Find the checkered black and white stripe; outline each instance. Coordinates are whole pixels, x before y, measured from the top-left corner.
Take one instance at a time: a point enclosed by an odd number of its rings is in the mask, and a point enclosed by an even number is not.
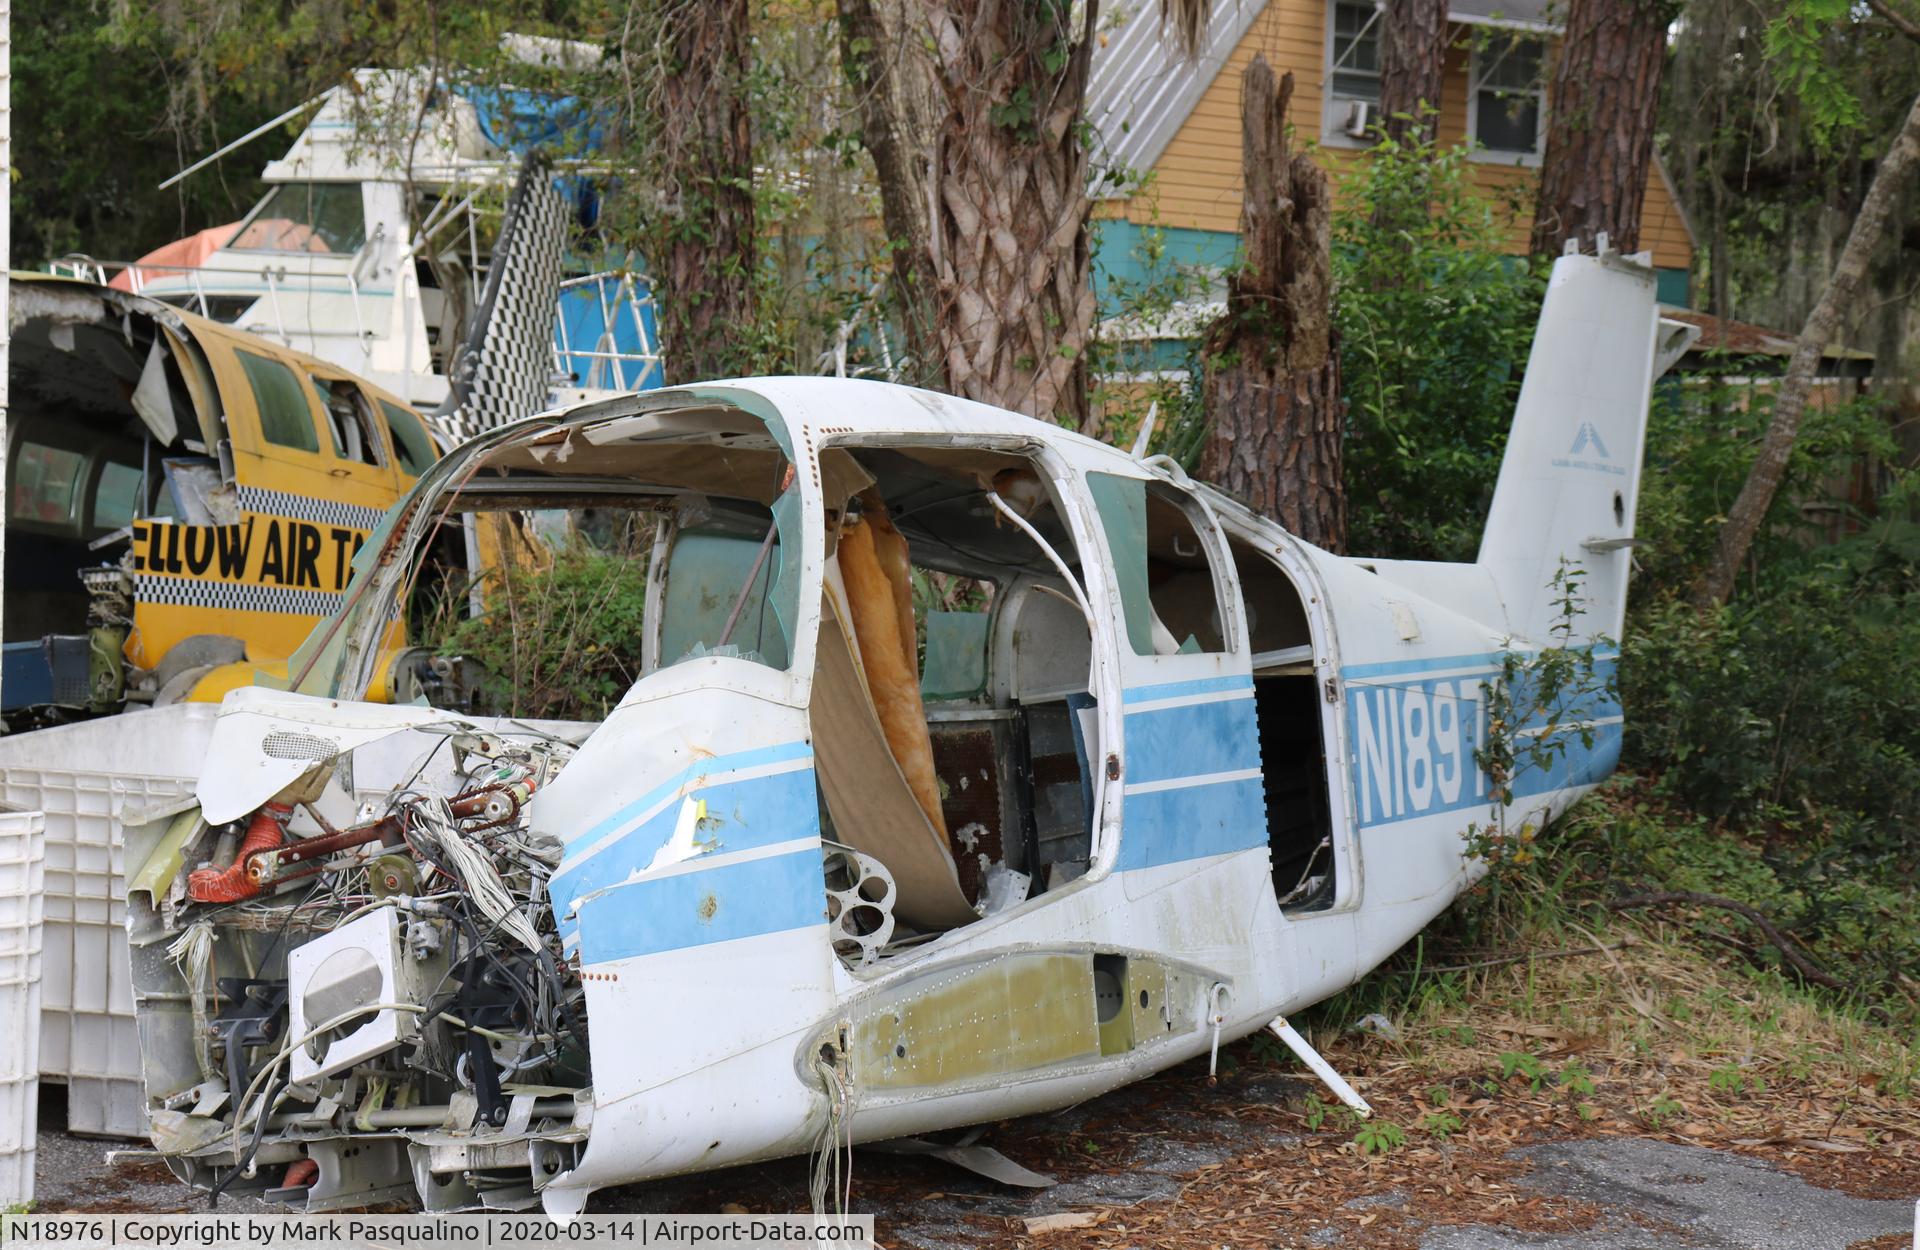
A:
[[[340,607],[344,599],[343,593],[166,576],[138,575],[135,579],[135,598],[140,603],[212,609],[253,611],[319,617],[329,616]]]
[[[477,434],[540,411],[548,407],[554,366],[552,352],[567,216],[566,201],[554,187],[550,168],[539,154],[529,154],[508,204],[490,264],[478,317],[451,382],[449,399],[433,417],[441,432],[456,445]]]
[[[370,531],[377,525],[383,513],[379,509],[279,491],[240,485],[235,488],[241,510],[269,515],[294,518],[320,525]]]

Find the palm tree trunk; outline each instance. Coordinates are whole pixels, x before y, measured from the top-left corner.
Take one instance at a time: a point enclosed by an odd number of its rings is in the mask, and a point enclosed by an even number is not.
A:
[[[1803,327],[1775,398],[1774,411],[1758,456],[1720,532],[1714,558],[1695,593],[1696,603],[1703,607],[1726,602],[1782,482],[1795,443],[1816,369],[1828,345],[1841,335],[1854,312],[1871,257],[1882,236],[1891,209],[1905,182],[1920,163],[1920,97],[1916,97],[1904,122],[1880,162],[1826,288]]]
[[[750,28],[748,0],[700,0],[675,6],[660,24],[666,61],[660,83],[657,137],[664,203],[656,231],[664,376],[670,385],[752,371],[746,328],[754,324],[754,284],[757,253],[749,104]]]
[[[1082,137],[1082,109],[1098,14],[1098,0],[1085,0],[1078,30],[1067,0],[923,0],[932,33],[937,86],[946,109],[934,146],[935,204],[928,247],[939,287],[934,316],[949,389],[964,397],[1035,416],[1083,422],[1087,401],[1084,357],[1094,317],[1089,236],[1088,156]]]
[[[906,380],[936,388],[944,387],[944,360],[935,331],[938,283],[930,245],[931,169],[926,154],[931,147],[932,129],[929,71],[921,44],[906,28],[908,19],[897,0],[884,13],[876,0],[837,0],[841,64],[858,108],[863,145],[874,161],[890,264],[890,284],[911,363]]]
[[[1277,83],[1264,57],[1257,55],[1242,78],[1244,195],[1241,228],[1244,265],[1229,281],[1226,313],[1209,329],[1204,348],[1204,406],[1209,422],[1199,472],[1298,536],[1335,553],[1345,551],[1347,521],[1342,462],[1343,435],[1339,364],[1331,321],[1330,194],[1326,175],[1307,155],[1288,151],[1285,113],[1294,87],[1291,72]]]

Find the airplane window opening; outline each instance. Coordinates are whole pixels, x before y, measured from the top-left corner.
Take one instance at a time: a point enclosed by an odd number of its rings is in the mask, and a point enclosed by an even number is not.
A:
[[[1033,537],[994,508],[988,493],[1000,496],[1079,578],[1077,550],[1042,474],[1023,456],[984,450],[898,446],[827,453],[822,463],[842,465],[841,482],[828,493],[829,560],[812,710],[825,827],[834,839],[884,868],[898,883],[890,937],[875,949],[856,932],[836,933],[836,949],[853,965],[882,958],[1084,875],[1091,852],[1089,755],[1076,729],[1076,708],[1090,709],[1091,642],[1086,621],[1054,563]]]
[[[109,460],[102,463],[93,494],[91,509],[91,530],[106,534],[129,524],[140,515],[145,474],[141,467]]]
[[[52,526],[66,526],[72,517],[86,458],[82,452],[65,448],[30,443],[23,445],[15,461],[15,474],[9,509],[9,520],[36,522]]]
[[[311,381],[326,416],[335,455],[339,458],[378,467],[385,466],[385,453],[371,408],[366,398],[351,382],[313,377]]]
[[[1198,533],[1177,490],[1167,484],[1093,472],[1086,479],[1107,537],[1113,574],[1119,586],[1129,643],[1138,656],[1224,652],[1227,647],[1222,633],[1219,588]]]
[[[1248,619],[1254,657],[1254,687],[1273,889],[1283,909],[1291,913],[1324,910],[1335,902],[1337,885],[1334,832],[1328,794],[1328,757],[1324,697],[1315,667],[1313,639],[1303,595],[1273,557],[1230,534],[1228,542]]]
[[[427,515],[447,519],[422,533],[401,568],[405,581],[388,592],[404,600],[414,636],[440,639],[438,655],[415,651],[388,680],[407,697],[421,693],[435,705],[475,713],[598,721],[643,675],[693,660],[732,657],[784,671],[790,666],[798,600],[800,503],[790,463],[758,419],[725,410],[721,431],[660,435],[655,414],[625,417],[622,432],[605,446],[581,443],[554,457],[534,432],[484,453],[484,467],[447,494]],[[382,399],[402,465],[426,433],[412,413]],[[400,599],[359,599],[337,633],[399,610]],[[512,623],[547,572],[558,578],[544,583],[555,617]],[[526,652],[565,657],[572,675],[495,671],[536,662]],[[486,642],[511,628],[537,631],[539,647],[489,649]],[[525,689],[568,710],[529,712],[513,705]],[[477,581],[467,572],[466,543],[469,532],[485,571]],[[332,667],[315,667],[311,676],[322,682],[343,679]]]
[[[286,364],[245,350],[235,352],[251,387],[256,402],[262,434],[267,442],[290,449],[314,453],[320,451],[317,433],[304,391],[293,371]]]
[[[437,458],[439,454],[419,417],[409,409],[387,401],[381,401],[381,408],[393,437],[395,450],[402,472],[411,477],[417,477],[426,471]]]

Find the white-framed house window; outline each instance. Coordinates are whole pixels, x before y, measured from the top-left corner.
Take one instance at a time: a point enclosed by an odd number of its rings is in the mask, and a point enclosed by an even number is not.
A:
[[[1363,133],[1377,118],[1380,95],[1381,42],[1383,13],[1373,0],[1329,0],[1325,56],[1326,107],[1324,111],[1323,140],[1337,146],[1364,146],[1372,142]]]
[[[1500,33],[1475,41],[1471,56],[1468,127],[1479,158],[1534,166],[1539,163],[1545,142],[1546,112],[1545,84],[1546,45],[1543,39]]]

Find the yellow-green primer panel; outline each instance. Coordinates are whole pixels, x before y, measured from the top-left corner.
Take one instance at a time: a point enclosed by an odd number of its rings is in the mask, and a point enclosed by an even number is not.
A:
[[[1100,1054],[1090,954],[1027,953],[1008,955],[934,975],[880,997],[852,1022],[851,1052],[856,1082],[875,1089],[924,1087],[1021,1073]]]
[[[1128,969],[1128,1014],[1131,1018],[1133,1043],[1140,1044],[1158,1038],[1172,1031],[1168,996],[1172,979],[1163,965],[1143,960],[1132,960]]]

